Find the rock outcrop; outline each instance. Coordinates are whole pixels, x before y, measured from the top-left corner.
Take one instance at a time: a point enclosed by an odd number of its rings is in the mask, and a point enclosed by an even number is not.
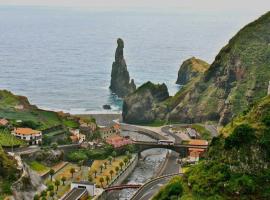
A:
[[[192,57],[192,58],[185,60],[180,67],[179,71],[178,72],[178,77],[176,83],[176,84],[183,85],[187,84],[192,78],[196,77],[201,74],[202,74],[208,69],[210,65],[206,62],[202,60]]]
[[[220,52],[216,57],[214,62],[210,66],[208,70],[189,81],[176,95],[157,105],[148,104],[149,107],[143,109],[150,111],[152,116],[156,116],[155,120],[167,120],[173,122],[190,123],[210,121],[220,122],[219,124],[224,125],[228,123],[232,117],[246,110],[255,102],[259,99],[267,95],[268,85],[270,78],[270,11],[257,20],[251,23],[238,32]],[[125,113],[128,113],[128,116],[133,116],[132,113],[138,113],[135,106],[130,106],[124,105]],[[139,105],[140,115],[143,120],[149,113],[144,114]],[[124,120],[133,121],[131,117],[127,118],[124,114]],[[161,110],[167,112],[162,115],[157,114]],[[136,98],[139,102],[142,97],[137,96]],[[134,115],[134,119],[137,119]]]
[[[112,65],[111,80],[110,88],[112,92],[119,96],[120,97],[124,97],[133,92],[136,90],[136,86],[133,79],[130,80],[129,72],[128,72],[126,63],[124,57],[124,50],[123,52],[124,46],[124,42],[120,37],[117,41],[118,46],[117,47],[115,54],[115,60]]]
[[[159,116],[167,112],[158,112],[155,108],[156,106],[158,110],[160,110],[160,106],[158,104],[163,101],[167,99],[169,96],[168,90],[166,85],[164,84],[159,85],[161,84],[156,85],[150,82],[147,82],[137,89],[136,91],[125,98],[123,104],[123,113],[122,111],[123,119],[124,121],[130,123],[149,123],[153,121],[157,118],[165,117],[163,116]]]

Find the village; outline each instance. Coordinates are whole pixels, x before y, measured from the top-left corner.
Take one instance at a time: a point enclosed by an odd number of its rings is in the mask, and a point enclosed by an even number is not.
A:
[[[0,119],[0,126],[2,131],[0,137],[8,138],[8,145],[2,144],[10,152],[14,152],[13,156],[19,153],[22,159],[30,169],[34,171],[46,187],[35,195],[34,199],[61,199],[65,200],[84,199],[99,199],[106,189],[118,183],[118,180],[128,176],[130,166],[134,165],[135,159],[139,160],[135,143],[136,138],[121,135],[122,128],[120,123],[115,122],[108,126],[98,126],[94,120],[84,119],[66,115],[65,117],[78,121],[78,126],[72,128],[60,126],[52,127],[45,130],[35,130],[33,124],[20,121],[16,121],[16,126],[8,120],[4,118]],[[177,135],[182,138],[183,142],[191,145],[208,145],[207,140],[201,139],[199,132],[189,126],[180,128],[171,126],[167,127],[171,134]],[[182,170],[188,166],[197,163],[205,152],[205,148],[189,148],[187,157],[178,159],[178,163],[183,166]],[[35,150],[25,153],[19,149],[30,149]]]

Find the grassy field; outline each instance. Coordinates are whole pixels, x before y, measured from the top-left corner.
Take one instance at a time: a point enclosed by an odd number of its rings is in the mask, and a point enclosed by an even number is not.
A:
[[[36,161],[32,161],[27,164],[31,167],[30,168],[32,169],[38,173],[39,174],[43,174],[50,170],[50,168],[44,165],[39,162]]]
[[[23,141],[10,134],[9,132],[4,130],[0,130],[0,145],[7,147],[11,147],[12,145],[15,146],[19,145],[22,146],[27,144]]]

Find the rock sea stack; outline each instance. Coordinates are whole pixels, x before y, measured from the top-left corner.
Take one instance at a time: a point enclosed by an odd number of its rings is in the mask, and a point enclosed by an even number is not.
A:
[[[115,60],[112,65],[111,77],[111,81],[110,88],[113,93],[120,97],[124,97],[130,94],[136,90],[136,86],[133,79],[130,80],[129,72],[128,72],[126,63],[124,57],[124,42],[120,37],[117,41],[117,46],[115,54]]]

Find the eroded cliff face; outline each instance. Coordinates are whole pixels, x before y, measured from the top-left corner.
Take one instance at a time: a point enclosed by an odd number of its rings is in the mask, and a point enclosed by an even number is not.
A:
[[[129,72],[128,72],[126,63],[124,57],[124,50],[123,52],[124,46],[124,42],[120,37],[117,41],[118,46],[117,47],[115,54],[115,61],[113,62],[111,76],[111,82],[110,87],[111,91],[120,97],[124,97],[133,92],[136,90],[136,86],[133,79],[130,80]]]
[[[169,96],[168,90],[166,84],[156,85],[150,82],[147,82],[137,89],[136,91],[125,98],[123,104],[123,113],[122,113],[124,121],[130,123],[149,123],[153,121],[158,118],[163,118],[166,113],[166,111],[161,112],[157,112],[162,109],[159,103],[167,99]]]
[[[268,87],[268,83],[270,79],[270,11],[257,20],[251,23],[238,32],[218,54],[208,70],[189,81],[175,96],[168,98],[156,105],[148,104],[149,106],[146,111],[156,112],[151,116],[156,116],[156,120],[165,120],[173,122],[192,123],[197,122],[214,121],[218,122],[222,125],[228,124],[232,117],[244,111],[260,98],[266,96]],[[132,116],[132,112],[136,112],[136,106],[126,105],[125,109],[132,109],[125,112]],[[165,114],[161,115],[157,114],[161,109]],[[141,97],[137,97],[138,102]],[[144,112],[141,115],[143,119]]]
[[[176,84],[183,85],[187,84],[192,78],[196,77],[200,74],[204,73],[209,67],[210,65],[206,62],[202,60],[192,57],[192,58],[185,60],[180,67],[179,71],[178,72],[178,77],[176,83]]]

